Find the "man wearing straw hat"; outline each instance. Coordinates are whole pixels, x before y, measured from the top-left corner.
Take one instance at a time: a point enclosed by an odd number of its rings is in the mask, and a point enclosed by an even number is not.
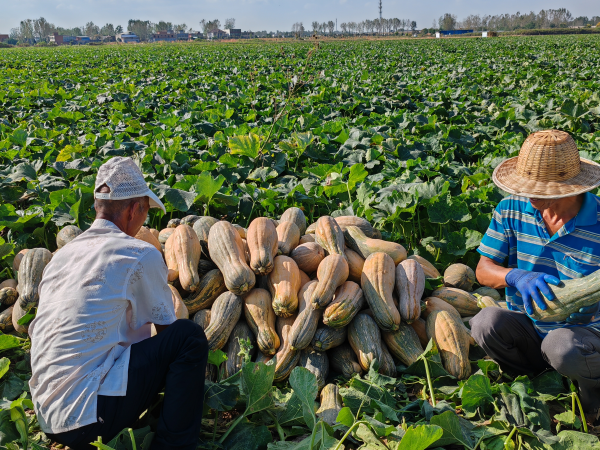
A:
[[[493,180],[499,188],[513,195],[502,200],[494,211],[493,218],[478,250],[482,256],[477,268],[477,278],[482,285],[506,289],[507,308],[485,308],[470,321],[474,339],[505,370],[519,374],[535,374],[551,367],[578,383],[584,412],[596,416],[600,407],[600,317],[597,304],[583,308],[561,323],[537,322],[526,314],[533,314],[532,301],[543,310],[547,308],[542,294],[550,301],[556,299],[548,285],[559,285],[561,281],[591,274],[600,268],[600,198],[589,192],[600,185],[600,165],[580,158],[575,142],[569,134],[558,130],[547,130],[532,134],[525,141],[518,156],[504,161],[494,171]],[[507,267],[502,266],[507,259]]]

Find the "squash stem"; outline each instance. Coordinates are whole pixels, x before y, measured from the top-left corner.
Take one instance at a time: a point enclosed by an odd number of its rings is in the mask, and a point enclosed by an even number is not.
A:
[[[436,404],[434,392],[428,363],[427,358],[423,358],[424,363],[426,372],[426,376],[430,393],[432,406],[435,408]]]
[[[573,395],[577,403],[579,410],[585,434],[586,433],[588,433],[588,429],[586,420],[585,416],[580,400],[578,396],[574,391]]]
[[[315,439],[316,435],[316,431],[318,426],[318,424],[315,424],[313,429],[312,432],[310,445],[309,450],[313,450],[314,446]]]
[[[367,422],[365,421],[357,421],[351,426],[338,443],[334,450],[340,450],[340,448],[342,444],[345,440],[351,433],[351,432],[361,424],[367,424]]]
[[[245,418],[245,414],[241,414],[231,425],[227,430],[224,435],[220,438],[219,443],[220,444],[222,444],[234,428]]]
[[[280,441],[285,441],[285,434],[282,428],[278,422],[277,419],[272,412],[267,410],[267,413],[273,420],[279,436]]]
[[[508,436],[507,437],[504,443],[504,449],[509,448],[508,446],[508,442],[512,440],[512,438],[515,433],[517,429],[517,426],[515,425]]]

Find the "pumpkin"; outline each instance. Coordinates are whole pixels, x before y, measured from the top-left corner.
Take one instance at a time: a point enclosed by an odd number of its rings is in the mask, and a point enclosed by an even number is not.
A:
[[[330,383],[323,388],[320,395],[320,406],[316,413],[317,417],[318,417],[331,426],[337,425],[337,417],[343,406],[342,398],[339,392],[339,388],[336,384]]]
[[[18,278],[18,286],[17,288],[19,295],[18,303],[23,311],[27,311],[32,307],[37,305],[39,301],[39,285],[41,281],[43,272],[46,266],[50,261],[52,257],[50,251],[44,248],[35,248],[29,250],[23,258],[20,264]]]
[[[465,331],[465,326],[455,314],[445,310],[434,310],[427,318],[427,334],[429,338],[434,340],[439,350],[443,365],[446,371],[460,380],[467,379],[471,373],[471,368],[468,356],[469,346],[469,336]]]
[[[247,230],[243,227],[237,224],[233,224],[233,226],[236,230],[242,239],[246,239],[247,234]]]
[[[168,221],[167,227],[170,228],[175,228],[181,224],[181,219],[177,218],[173,218]]]
[[[290,257],[297,263],[299,269],[307,273],[312,273],[317,270],[319,265],[326,255],[322,247],[314,242],[310,242],[305,244],[299,245],[290,253]]]
[[[193,292],[182,300],[188,309],[189,314],[193,314],[200,310],[211,308],[215,300],[223,293],[227,291],[222,273],[217,269],[213,269],[201,278],[198,286],[195,292]]]
[[[344,234],[343,232],[335,220],[329,216],[323,216],[318,219],[315,231],[315,241],[330,255],[337,254],[345,257],[344,252],[345,247],[344,238]]]
[[[357,283],[360,283],[364,265],[365,259],[361,257],[358,253],[346,247],[345,250],[345,255],[348,263],[349,269],[349,275],[348,279]]]
[[[370,222],[365,219],[355,216],[339,216],[334,218],[344,233],[348,226],[354,226],[360,229],[367,237],[372,238],[376,238],[380,239],[381,235],[374,229]]]
[[[300,288],[301,288],[306,284],[312,280],[310,278],[304,271],[300,270],[299,269],[300,277]]]
[[[398,298],[398,307],[402,320],[409,324],[418,319],[421,313],[420,301],[425,288],[425,275],[420,264],[416,261],[408,259],[398,264],[396,271],[395,291]]]
[[[476,281],[475,272],[469,267],[463,264],[457,264],[459,263],[448,266],[444,273],[444,286],[456,288],[469,292],[472,291],[473,285]]]
[[[244,356],[240,354],[241,347],[240,340],[249,340],[252,347],[250,350],[250,356],[254,355],[256,346],[255,337],[249,326],[242,320],[240,320],[233,329],[230,335],[224,351],[227,356],[227,360],[225,364],[224,378],[228,378],[240,371],[244,362]]]
[[[57,248],[59,249],[66,245],[78,236],[84,232],[78,227],[74,225],[68,225],[60,230],[56,236],[56,240]]]
[[[441,275],[434,265],[424,258],[418,255],[412,255],[407,258],[416,261],[420,263],[425,274],[426,278],[439,278]]]
[[[344,343],[339,346],[332,349],[328,352],[331,367],[334,371],[342,374],[345,378],[350,379],[356,374],[361,375],[362,373],[362,368],[358,362],[357,357],[350,345],[348,343]]]
[[[211,259],[217,266],[223,275],[227,289],[237,295],[244,294],[252,289],[256,281],[255,275],[251,268],[247,264],[242,240],[235,228],[228,222],[221,221],[213,225],[210,230],[208,241],[208,247]]]
[[[208,244],[208,239],[211,227],[218,222],[218,219],[208,216],[203,216],[193,223],[193,229],[197,236],[201,244],[206,247]]]
[[[300,237],[299,244],[300,245],[310,242],[315,242],[315,240],[314,235],[310,235],[303,235]]]
[[[18,292],[15,288],[11,287],[5,287],[0,289],[0,304],[4,306],[11,306],[17,301],[18,297]]]
[[[401,317],[393,299],[393,292],[395,281],[395,268],[393,259],[387,253],[375,252],[366,258],[361,281],[361,286],[366,300],[372,312],[375,321],[383,331],[394,331],[399,328]]]
[[[409,324],[401,323],[398,330],[391,332],[382,332],[383,339],[392,355],[400,360],[404,364],[408,366],[412,365],[424,351],[416,331]]]
[[[426,348],[429,342],[429,338],[427,336],[426,325],[426,321],[420,317],[419,319],[414,321],[410,325],[416,333],[422,348]]]
[[[502,297],[499,292],[495,289],[490,287],[484,286],[483,286],[476,289],[471,293],[476,296],[478,295],[491,297],[496,301],[501,301]]]
[[[196,291],[200,283],[200,278],[198,272],[198,266],[201,254],[201,247],[198,239],[192,228],[188,225],[183,224],[178,226],[165,244],[165,258],[168,268],[178,272],[179,281],[183,289],[188,292]]]
[[[300,289],[300,275],[298,267],[294,260],[287,256],[281,255],[274,258],[274,268],[268,276],[269,288],[272,298],[273,309],[276,315],[286,317],[290,316],[298,310],[298,292]]]
[[[362,310],[365,305],[365,301],[363,292],[359,285],[352,281],[346,281],[336,289],[332,300],[326,308],[323,314],[323,323],[328,326],[334,328],[342,328],[348,325],[356,315]]]
[[[204,330],[208,327],[210,323],[211,311],[210,309],[205,309],[197,312],[193,317],[193,321],[200,326]]]
[[[300,233],[297,226],[292,222],[281,222],[281,220],[276,229],[277,234],[278,238],[278,249],[281,254],[285,255],[289,255],[291,251],[295,249],[298,245],[300,237]]]
[[[452,305],[461,315],[468,316],[474,316],[480,309],[477,305],[477,298],[466,291],[456,288],[443,287],[437,289],[432,292],[431,296],[439,298]]]
[[[329,372],[329,360],[327,354],[324,352],[317,352],[310,346],[302,350],[298,365],[307,369],[316,376],[319,391],[325,387],[326,382]]]
[[[289,337],[292,327],[296,317],[293,315],[288,317],[278,317],[276,325],[281,344],[279,350],[273,358],[275,365],[274,381],[277,382],[282,381],[289,377],[290,373],[298,363],[300,359],[300,351],[291,349]]]
[[[261,352],[270,355],[274,355],[280,346],[280,339],[275,328],[276,318],[271,302],[271,297],[268,291],[258,288],[254,288],[244,299],[244,314],[248,325],[256,337],[258,347]]]
[[[278,238],[277,231],[271,219],[260,217],[253,220],[247,230],[247,239],[246,239],[250,254],[250,267],[256,275],[266,275],[272,271],[274,265],[273,261],[278,251]]]
[[[20,302],[16,302],[12,307],[12,314],[11,319],[14,330],[18,332],[24,334],[28,334],[29,324],[23,325],[18,324],[18,321],[27,314],[27,311],[22,309],[20,305]]]
[[[294,350],[301,350],[307,347],[310,343],[315,333],[322,314],[322,310],[314,308],[310,302],[310,297],[317,286],[318,281],[311,281],[301,288],[299,295],[299,306],[298,315],[291,329],[289,338],[290,340],[290,347]]]
[[[211,310],[209,326],[204,330],[208,343],[209,350],[221,349],[227,341],[233,329],[239,320],[242,312],[243,304],[242,298],[230,292],[225,292],[216,299]]]
[[[331,254],[324,258],[320,264],[317,272],[318,284],[311,297],[311,302],[314,307],[318,309],[323,308],[330,303],[337,288],[343,284],[347,280],[348,274],[348,264],[344,256],[337,254]]]
[[[12,319],[12,315],[14,307],[15,306],[11,306],[0,312],[0,331],[6,334],[13,330],[14,330]]]
[[[392,258],[394,265],[396,265],[407,258],[406,250],[402,245],[392,242],[385,241],[380,239],[376,239],[368,238],[358,227],[352,226],[348,226],[344,234],[348,246],[362,257],[366,259],[373,253],[384,253]]]
[[[146,242],[152,245],[159,251],[162,256],[163,252],[161,244],[158,240],[153,233],[150,232],[149,228],[142,226],[138,232],[135,236],[135,238]]]
[[[28,251],[29,253],[29,249],[21,249],[23,250],[19,251],[17,255],[15,255],[13,262],[13,268],[14,272],[18,272],[20,267],[20,264],[23,258]]]
[[[283,213],[279,221],[280,223],[285,221],[294,223],[297,227],[301,235],[305,235],[307,226],[306,223],[306,219],[304,213],[300,208],[294,207],[290,207]]]
[[[168,239],[172,234],[175,230],[175,228],[166,228],[162,230],[159,233],[158,239],[160,244],[164,245]]]
[[[346,342],[347,336],[347,327],[339,328],[332,328],[325,325],[318,328],[315,333],[310,344],[317,351],[326,351],[336,347]]]

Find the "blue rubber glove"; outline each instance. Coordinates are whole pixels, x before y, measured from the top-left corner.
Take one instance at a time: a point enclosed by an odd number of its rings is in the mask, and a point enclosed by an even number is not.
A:
[[[505,280],[508,286],[515,287],[521,294],[526,312],[531,316],[534,312],[532,304],[532,298],[540,309],[546,310],[547,306],[540,292],[546,297],[548,301],[554,301],[556,298],[554,294],[549,288],[548,283],[557,286],[561,283],[559,279],[553,276],[538,272],[533,272],[520,269],[514,269],[507,273]]]
[[[599,313],[600,303],[595,304],[590,306],[580,308],[579,312],[571,314],[566,320],[569,323],[575,325],[586,325],[590,323],[595,317]]]

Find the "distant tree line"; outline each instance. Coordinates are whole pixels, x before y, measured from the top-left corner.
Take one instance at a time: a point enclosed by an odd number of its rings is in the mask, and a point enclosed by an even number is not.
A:
[[[586,16],[573,17],[570,11],[565,8],[547,9],[536,13],[532,11],[525,14],[518,12],[514,14],[486,15],[470,15],[459,21],[455,14],[446,13],[433,22],[433,28],[443,30],[463,29],[505,31],[509,31],[521,29],[533,29],[564,28],[576,26],[582,27],[596,25],[600,20],[600,16],[594,16],[590,17]]]
[[[405,19],[392,18],[388,19],[384,18],[381,19],[377,18],[373,20],[368,19],[360,22],[342,22],[339,26],[342,33],[347,34],[367,34],[380,33],[385,34],[396,33],[400,31],[416,30],[417,24],[415,20]],[[335,22],[331,21],[321,23],[317,21],[312,21],[312,27],[313,33],[328,34],[333,34],[335,29]],[[293,25],[292,32],[297,32],[298,26],[303,24],[300,22]]]

